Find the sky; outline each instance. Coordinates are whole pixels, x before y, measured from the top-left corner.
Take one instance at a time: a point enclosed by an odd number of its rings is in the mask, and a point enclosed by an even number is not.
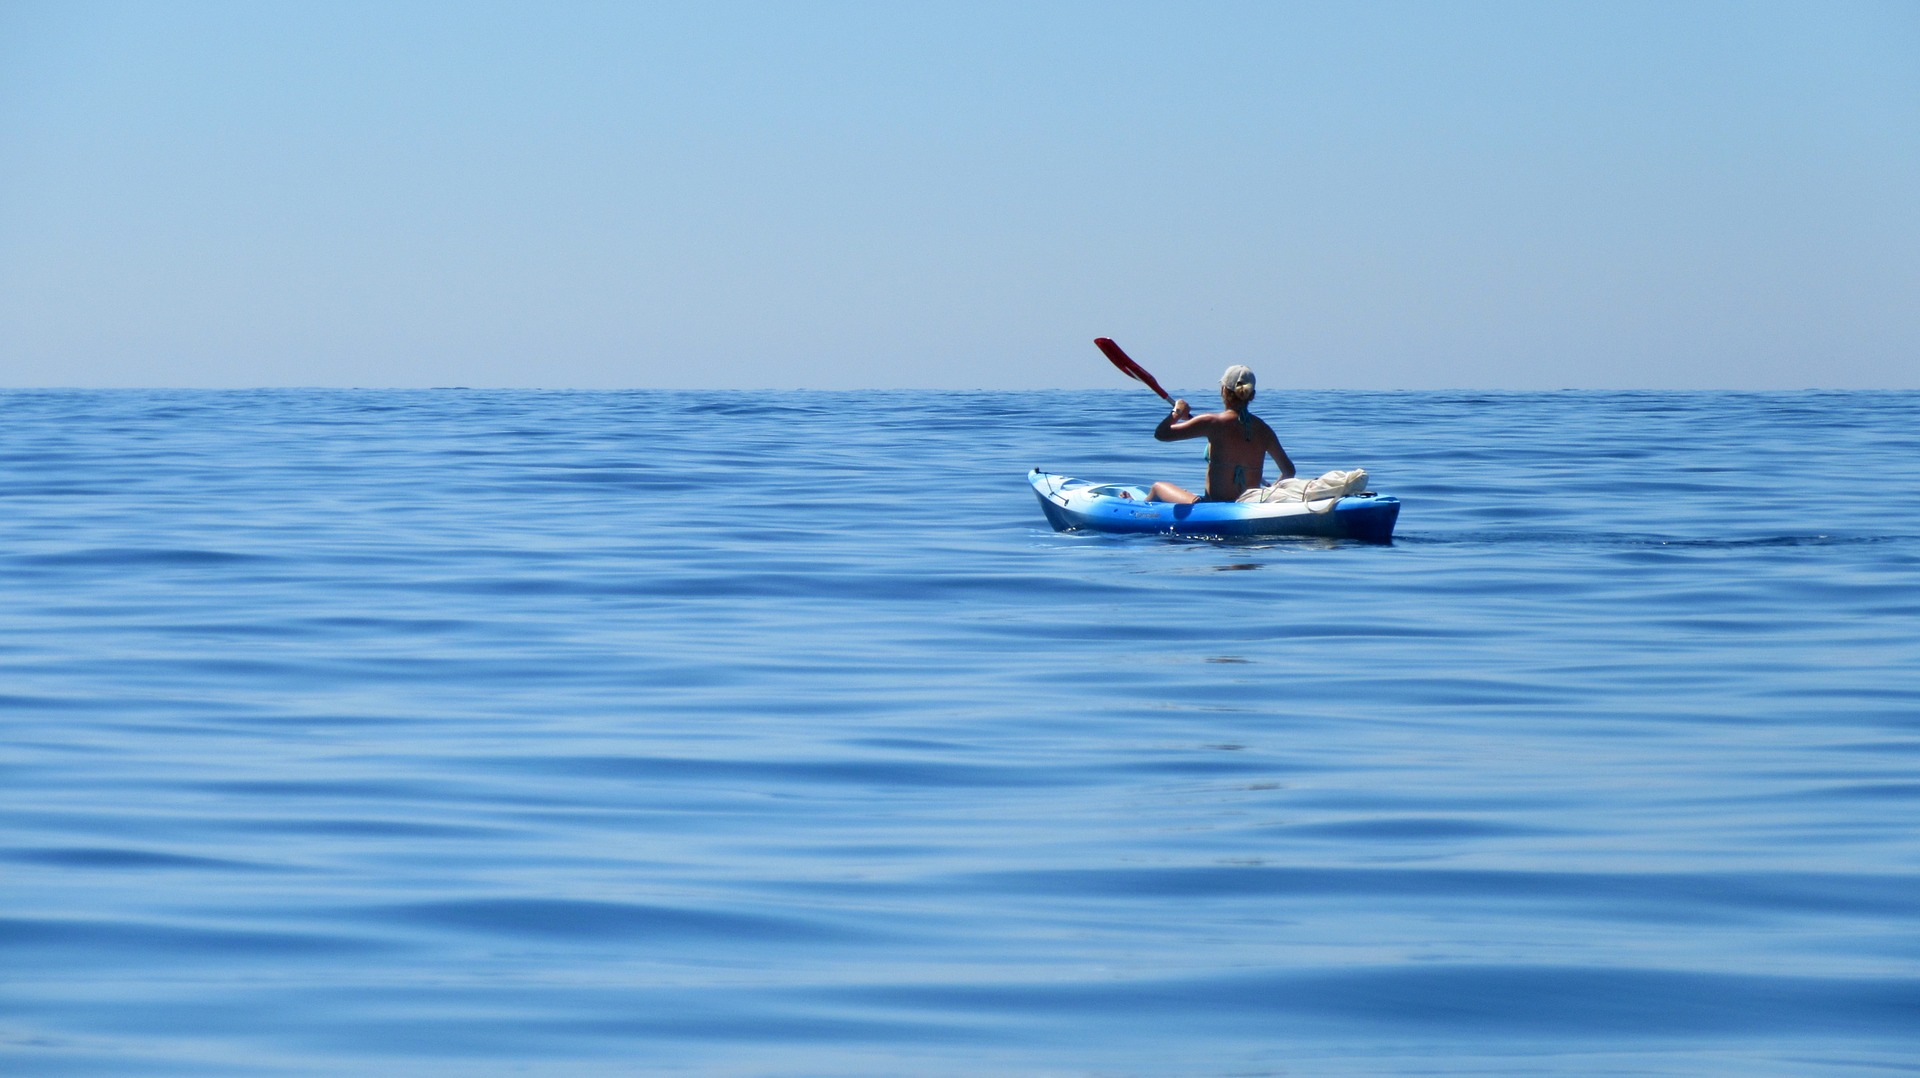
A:
[[[1111,335],[1169,385],[1209,385],[1227,363],[1249,363],[1267,385],[1320,389],[1709,389],[1920,388],[1920,3],[1898,2],[1312,3],[235,3],[0,0],[0,386],[1082,389],[1127,387],[1090,343]]]

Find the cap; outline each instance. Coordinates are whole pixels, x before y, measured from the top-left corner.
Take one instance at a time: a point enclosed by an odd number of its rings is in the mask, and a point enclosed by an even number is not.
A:
[[[1243,365],[1234,365],[1229,367],[1223,375],[1220,381],[1221,388],[1230,390],[1243,387],[1250,390],[1255,387],[1255,377],[1251,369]]]

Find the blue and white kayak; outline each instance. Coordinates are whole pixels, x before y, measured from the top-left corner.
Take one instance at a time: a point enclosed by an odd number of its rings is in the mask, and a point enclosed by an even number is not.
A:
[[[1034,469],[1028,478],[1050,523],[1057,531],[1084,530],[1114,533],[1166,533],[1200,536],[1310,536],[1390,543],[1400,506],[1399,499],[1369,492],[1314,502],[1291,501],[1258,503],[1204,502],[1189,504],[1149,501],[1147,487],[1121,484],[1098,484]]]

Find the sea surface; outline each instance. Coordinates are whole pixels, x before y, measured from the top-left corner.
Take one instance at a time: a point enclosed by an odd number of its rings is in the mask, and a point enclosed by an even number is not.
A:
[[[1274,393],[1258,402],[1305,473],[1360,466],[1405,504],[1392,545],[1055,534],[1023,479],[1031,466],[1096,480],[1200,482],[1199,448],[1150,439],[1163,407],[1147,393],[614,393],[444,391],[0,392],[0,1074],[1334,1075],[1920,1074],[1920,393]]]

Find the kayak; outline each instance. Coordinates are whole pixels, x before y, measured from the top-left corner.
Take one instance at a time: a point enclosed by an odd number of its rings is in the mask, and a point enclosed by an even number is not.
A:
[[[1370,492],[1311,502],[1292,501],[1255,503],[1223,502],[1173,503],[1148,500],[1148,487],[1120,484],[1099,484],[1036,470],[1027,476],[1051,525],[1058,531],[1083,530],[1113,533],[1165,533],[1200,536],[1309,536],[1389,543],[1400,508],[1399,499]]]

